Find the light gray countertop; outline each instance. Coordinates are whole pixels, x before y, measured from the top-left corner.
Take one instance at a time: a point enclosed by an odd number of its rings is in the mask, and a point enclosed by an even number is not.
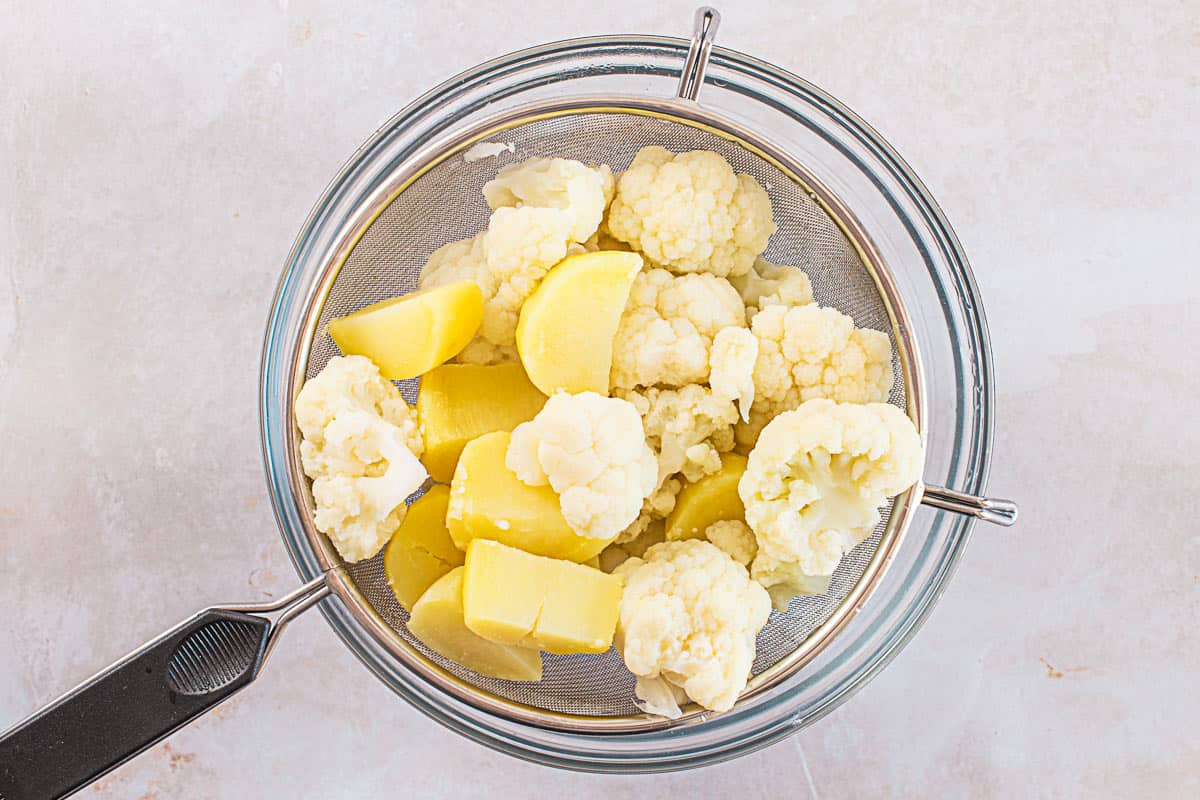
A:
[[[1196,532],[1200,431],[1193,409],[1200,392],[1200,35],[1195,4],[993,3],[760,3],[727,6],[720,41],[806,76],[870,120],[910,162],[942,204],[972,259],[990,320],[997,368],[998,408],[991,491],[1020,501],[1023,519],[1013,530],[978,527],[961,567],[928,624],[887,670],[825,721],[766,751],[703,771],[650,778],[577,776],[519,763],[446,732],[392,695],[342,647],[318,614],[298,621],[254,687],[88,790],[91,798],[416,797],[597,797],[1194,797],[1200,794],[1200,540]],[[265,496],[255,412],[260,335],[279,268],[311,205],[343,161],[382,121],[433,83],[496,54],[560,37],[622,31],[686,34],[692,7],[686,2],[518,3],[287,2],[49,3],[20,0],[0,14],[0,604],[0,728],[203,604],[276,596],[296,583]]]

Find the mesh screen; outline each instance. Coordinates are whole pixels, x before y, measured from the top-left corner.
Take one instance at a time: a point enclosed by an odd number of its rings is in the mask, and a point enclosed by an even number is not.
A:
[[[429,253],[447,242],[468,237],[485,228],[489,211],[481,195],[482,186],[503,164],[534,156],[559,156],[591,163],[607,163],[615,172],[626,168],[640,147],[656,143],[676,152],[703,148],[721,153],[738,170],[758,178],[770,196],[778,228],[764,256],[772,262],[802,267],[810,276],[817,301],[851,315],[857,325],[885,331],[893,338],[890,319],[873,279],[841,231],[800,186],[768,162],[734,142],[678,122],[625,113],[591,113],[531,122],[508,131],[497,139],[515,144],[515,152],[468,163],[455,155],[424,174],[392,202],[363,235],[336,279],[320,318],[319,333],[330,318],[342,316],[367,305],[415,289],[419,272]],[[451,672],[484,691],[541,709],[586,715],[617,716],[639,714],[633,702],[633,678],[614,651],[598,655],[544,656],[544,678],[538,684],[485,679],[424,648],[406,629],[407,615],[388,589],[381,556],[350,566],[348,571],[365,598],[402,639]],[[873,535],[845,557],[835,574],[828,595],[794,599],[786,613],[774,612],[758,638],[754,675],[765,671],[800,645],[815,629],[831,617],[863,572],[878,546],[890,509]],[[312,345],[306,376],[315,376],[338,350],[329,337],[320,332]],[[897,358],[893,358],[896,381],[889,402],[905,408],[905,387]],[[415,402],[418,386],[415,380],[398,384],[409,402]]]

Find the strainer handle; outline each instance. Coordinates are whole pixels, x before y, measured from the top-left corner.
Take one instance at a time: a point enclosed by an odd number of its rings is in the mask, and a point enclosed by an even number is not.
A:
[[[921,500],[922,504],[936,508],[970,516],[980,520],[1005,527],[1014,525],[1018,516],[1018,507],[1013,501],[996,498],[983,497],[964,493],[937,486],[925,485]]]
[[[323,577],[270,604],[214,607],[201,611],[114,664],[0,735],[0,800],[65,797],[92,782],[190,722],[255,680],[280,631],[291,619],[327,595],[328,588]],[[281,611],[274,621],[262,614]]]

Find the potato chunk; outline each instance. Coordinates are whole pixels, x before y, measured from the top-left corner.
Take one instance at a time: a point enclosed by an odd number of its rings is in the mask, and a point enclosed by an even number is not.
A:
[[[427,372],[457,354],[475,335],[481,323],[483,310],[482,291],[473,281],[458,281],[453,283],[417,291],[368,306],[347,316],[330,321],[328,328],[330,335],[346,355],[362,355],[372,360],[386,379],[395,380],[414,378]]]
[[[537,681],[541,679],[542,669],[540,653],[531,649],[495,643],[473,633],[465,624],[462,597],[464,567],[457,567],[434,583],[414,605],[408,626],[409,631],[428,647],[443,656],[486,677],[523,681]]]
[[[430,585],[454,568],[463,564],[465,555],[454,544],[446,528],[445,520],[449,499],[449,489],[444,486],[435,486],[409,506],[408,512],[399,528],[393,535],[385,551],[384,566],[389,585],[404,609],[411,611],[414,604]]]
[[[422,377],[416,408],[425,449],[422,459],[434,480],[445,483],[450,481],[462,450],[470,440],[495,431],[511,431],[518,425],[533,418],[542,408],[547,398],[533,386],[520,363],[506,363],[492,366],[468,364],[447,364],[434,369]]]
[[[529,554],[493,541],[477,538],[468,546],[463,587],[464,616],[468,629],[492,641],[564,654],[605,652],[611,645],[617,619],[621,588],[620,579],[584,565]]]
[[[708,527],[717,521],[730,520],[744,521],[744,505],[738,493],[738,483],[746,468],[747,459],[735,453],[726,453],[721,456],[721,467],[718,471],[684,487],[678,495],[674,509],[667,517],[666,540],[678,540],[694,538],[703,538]]]
[[[521,309],[516,335],[518,353],[532,382],[547,396],[559,390],[575,393],[590,391],[608,395],[614,340],[634,280],[642,265],[641,256],[628,252],[600,251],[568,257],[551,269]]]
[[[456,545],[464,551],[474,538],[490,539],[534,554],[580,562],[598,555],[613,538],[592,538],[578,535],[563,517],[558,496],[550,486],[530,486],[520,481],[504,462],[511,435],[506,432],[494,432],[472,440],[463,451],[452,479],[447,517],[447,527]]]

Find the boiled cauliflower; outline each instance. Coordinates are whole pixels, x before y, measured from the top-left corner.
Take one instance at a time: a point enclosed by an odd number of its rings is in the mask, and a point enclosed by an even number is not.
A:
[[[767,591],[749,579],[746,570],[710,542],[695,539],[657,544],[647,550],[643,558],[630,558],[613,571],[624,579],[615,643],[630,671],[641,681],[661,678],[684,690],[689,698],[704,707],[719,711],[730,710],[747,681],[754,659],[756,634],[765,624],[771,610]],[[645,697],[652,694],[644,684],[638,695]]]
[[[737,427],[738,441],[748,445],[757,440],[759,431],[778,414],[798,407],[807,400],[821,398],[848,403],[867,403],[885,401],[893,383],[890,342],[886,334],[870,329],[856,328],[851,318],[833,309],[811,304],[797,307],[769,306],[754,316],[750,328],[760,344],[754,370],[755,398],[749,422]]]
[[[316,528],[327,534],[343,558],[350,563],[374,556],[399,526],[406,512],[405,500],[423,484],[427,473],[416,457],[424,450],[415,416],[393,384],[382,378],[373,362],[361,356],[331,358],[324,370],[305,384],[296,398],[295,415],[302,434],[301,457],[305,472],[312,480]]]
[[[686,704],[689,698],[684,690],[661,677],[638,677],[635,684],[635,694],[639,708],[647,714],[674,719],[682,716],[681,705]]]
[[[754,369],[758,353],[758,341],[751,331],[745,328],[731,327],[719,331],[714,338],[710,356],[710,386],[715,397],[723,400],[736,401],[744,421],[748,421],[755,394]]]
[[[611,385],[615,388],[662,386],[677,387],[706,382],[709,375],[712,340],[721,329],[745,326],[745,310],[740,297],[726,279],[706,274],[675,276],[665,270],[656,268],[640,273],[634,282],[614,340]]]
[[[677,389],[618,390],[616,394],[632,403],[640,413],[647,442],[657,455],[659,482],[674,474],[682,472],[686,480],[695,481],[720,469],[720,453],[729,451],[734,445],[733,425],[738,420],[733,401],[717,396],[712,389],[696,384],[690,384]]]
[[[763,559],[757,563],[751,573],[754,580],[766,588],[776,610],[786,611],[792,598],[799,596],[809,596],[822,595],[828,592],[831,582],[831,575],[808,575],[795,562],[781,562],[768,559]]]
[[[551,267],[566,257],[571,238],[569,231],[574,217],[559,209],[523,206],[519,208],[503,207],[494,211],[490,219],[486,236],[488,276],[484,290],[485,307],[479,335],[493,344],[503,347],[515,346],[515,332],[521,305],[528,298]]]
[[[484,312],[478,336],[456,357],[460,362],[486,364],[515,360],[515,331],[521,307],[550,268],[594,236],[614,190],[612,175],[607,166],[596,168],[565,159],[537,158],[505,167],[484,189],[485,197],[493,211],[486,230],[472,238],[446,245],[433,252],[423,269],[418,286],[425,288],[464,279],[475,280],[484,294]]]
[[[664,480],[643,502],[642,508],[637,518],[627,528],[620,532],[614,541],[617,544],[624,544],[637,539],[643,535],[652,524],[663,521],[674,509],[678,495],[684,483],[676,477],[671,477]]]
[[[409,448],[402,430],[378,417],[363,411],[342,412],[325,428],[326,450],[335,449],[343,455],[342,463],[354,465],[353,471],[329,473],[313,479],[312,490],[315,506],[314,521],[317,529],[326,534],[346,561],[355,562],[374,556],[386,543],[406,516],[406,499],[418,490],[428,476],[427,471]],[[379,476],[361,475],[363,465],[386,464],[386,469]]]
[[[757,543],[753,532],[746,523],[740,520],[723,520],[711,524],[704,532],[704,537],[742,566],[749,568],[757,553]]]
[[[654,262],[679,273],[711,273],[720,277],[743,275],[766,248],[768,240],[775,231],[770,202],[765,190],[749,175],[735,173],[727,161],[714,151],[693,151],[676,155],[658,145],[642,148],[619,180],[605,226],[613,236],[630,244]]]
[[[594,236],[615,190],[614,179],[608,166],[590,167],[578,161],[560,158],[535,157],[522,162],[510,164],[499,171],[496,177],[483,186],[483,195],[490,208],[496,210],[505,207],[528,207],[562,210],[567,218],[567,233],[571,241],[582,243]]]
[[[394,384],[382,377],[377,366],[363,355],[333,357],[319,374],[306,382],[298,394],[295,403],[295,417],[303,438],[300,449],[305,473],[313,478],[336,473],[367,476],[381,476],[388,466],[383,460],[365,462],[358,458],[350,458],[337,448],[327,448],[325,431],[339,414],[351,411],[366,412],[399,429],[406,447],[416,456],[423,454],[423,445],[414,410],[406,403]]]
[[[632,404],[618,398],[608,398],[593,392],[570,394],[560,392],[552,396],[534,419],[516,426],[506,456],[506,465],[528,486],[550,485],[559,496],[563,517],[578,535],[609,540],[633,522],[638,515],[644,499],[658,486],[655,457],[646,444],[640,417]]]
[[[880,519],[879,507],[889,498],[910,487],[919,478],[923,460],[922,444],[913,423],[900,409],[885,403],[855,404],[819,399],[804,402],[798,409],[780,414],[765,427],[756,447],[750,453],[747,468],[739,483],[739,494],[745,506],[745,517],[756,536],[758,551],[751,573],[762,582],[771,583],[773,575],[785,574],[794,567],[807,576],[831,575],[845,553],[871,534]]]
[[[483,288],[488,278],[486,243],[486,231],[468,239],[451,242],[433,251],[422,269],[419,279],[419,288],[429,288],[445,285],[463,280],[472,280]]]
[[[784,265],[777,265],[760,258],[754,263],[753,268],[743,275],[729,279],[741,296],[746,306],[748,319],[752,319],[757,312],[769,306],[781,306],[790,307],[813,303],[813,289],[808,275],[801,268]]]

